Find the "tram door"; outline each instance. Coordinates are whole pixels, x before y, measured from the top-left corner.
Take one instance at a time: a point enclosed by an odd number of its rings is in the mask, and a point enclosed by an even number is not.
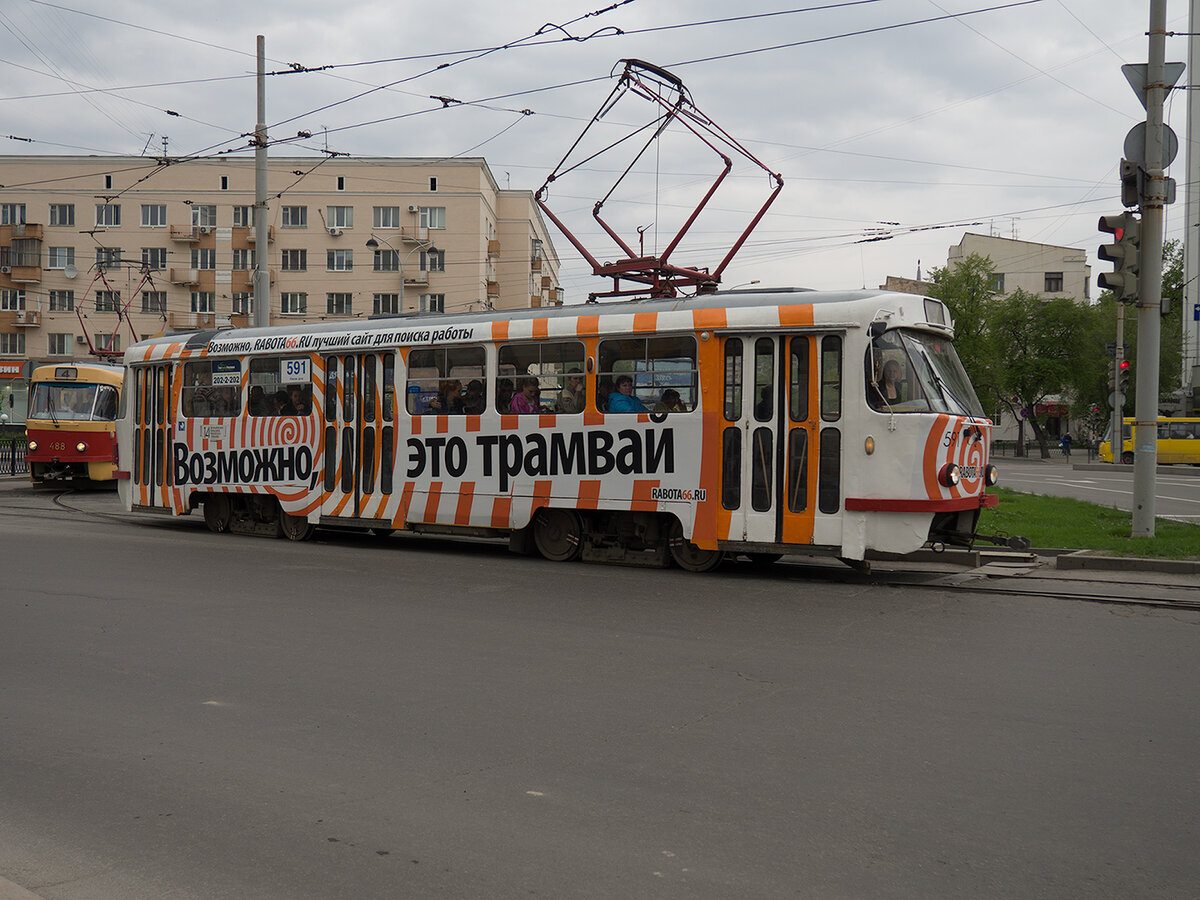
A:
[[[392,472],[394,453],[394,353],[332,356],[325,359],[324,411],[324,487],[326,498],[322,508],[323,515],[346,518],[377,519],[392,488]]]
[[[819,426],[813,387],[818,383],[816,338],[809,335],[785,336],[763,335],[724,338],[724,360],[721,503],[730,516],[728,540],[749,542],[807,544],[813,542],[814,498],[818,472],[813,451],[817,444]]]
[[[131,477],[136,487],[135,504],[146,507],[167,507],[166,488],[173,483],[172,417],[170,411],[173,369],[170,365],[137,367],[134,378],[134,416],[133,461]]]

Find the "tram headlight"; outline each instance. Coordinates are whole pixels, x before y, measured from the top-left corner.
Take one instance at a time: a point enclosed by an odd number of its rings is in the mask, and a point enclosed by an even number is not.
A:
[[[27,446],[29,451],[37,451],[39,447],[38,441],[34,440],[29,440]]]
[[[76,442],[75,448],[77,452],[82,453],[86,452],[88,447],[87,443],[83,441]]]
[[[994,486],[998,481],[998,470],[995,465],[989,464],[985,469],[984,477],[986,486]]]
[[[954,487],[958,485],[961,479],[961,474],[959,466],[953,463],[949,463],[943,467],[939,473],[938,479],[941,484],[947,487]]]

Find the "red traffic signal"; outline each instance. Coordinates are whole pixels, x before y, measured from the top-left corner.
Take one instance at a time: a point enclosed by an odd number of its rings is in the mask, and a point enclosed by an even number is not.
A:
[[[1122,371],[1128,370],[1130,366],[1130,361],[1126,359],[1122,359],[1118,364],[1118,368]]]

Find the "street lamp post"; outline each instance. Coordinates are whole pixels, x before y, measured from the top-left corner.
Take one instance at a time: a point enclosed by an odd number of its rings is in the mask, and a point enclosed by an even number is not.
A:
[[[437,253],[432,241],[427,241],[423,244],[419,244],[401,259],[399,252],[385,239],[372,234],[366,242],[366,246],[371,249],[377,251],[380,243],[386,245],[396,256],[401,277],[400,300],[400,306],[399,313],[403,313],[405,309],[405,285],[404,266],[414,253],[421,250],[425,250],[431,253]]]

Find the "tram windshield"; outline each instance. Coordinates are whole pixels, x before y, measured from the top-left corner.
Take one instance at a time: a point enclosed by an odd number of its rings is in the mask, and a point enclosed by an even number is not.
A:
[[[983,409],[950,340],[930,333],[893,328],[874,339],[866,354],[867,398],[870,405],[877,410],[895,412],[937,412],[984,417]]]
[[[41,382],[34,385],[29,405],[28,418],[45,419],[56,421],[112,421],[116,419],[118,395],[115,386],[67,382]]]

